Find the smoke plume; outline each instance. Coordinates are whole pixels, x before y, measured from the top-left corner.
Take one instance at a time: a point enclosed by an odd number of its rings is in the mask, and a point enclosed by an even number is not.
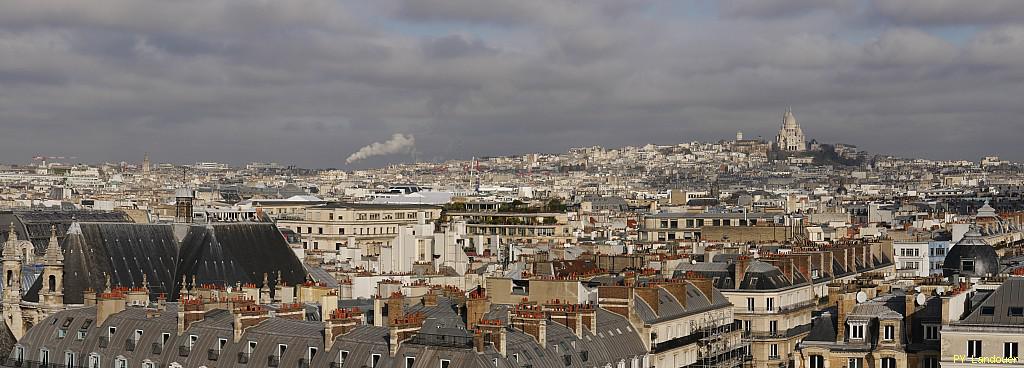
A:
[[[396,132],[389,141],[381,142],[375,142],[360,149],[356,152],[352,154],[346,159],[346,163],[348,164],[375,156],[410,152],[414,149],[415,139],[413,135],[404,135]]]

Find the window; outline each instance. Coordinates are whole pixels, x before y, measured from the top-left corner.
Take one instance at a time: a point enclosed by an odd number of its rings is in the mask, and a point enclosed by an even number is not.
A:
[[[252,354],[254,350],[255,351],[257,346],[257,342],[253,341],[249,341],[248,343],[247,350],[247,354]]]
[[[848,368],[863,368],[863,359],[861,358],[849,358],[848,361]]]
[[[445,359],[441,359],[440,362],[440,368],[449,368],[451,362],[450,361],[450,360]],[[517,354],[513,356],[518,356]]]
[[[72,367],[76,365],[76,357],[74,352],[65,352],[65,357],[64,362],[65,366]]]
[[[339,365],[344,365],[347,358],[349,354],[349,351],[343,351],[345,350],[339,352]]]
[[[115,363],[115,368],[127,368],[128,366],[128,362],[126,358],[120,356],[116,358]]]
[[[20,346],[16,346],[14,352],[14,358],[16,362],[20,363],[24,361],[25,350],[24,347]]]
[[[974,260],[962,260],[961,263],[961,270],[963,271],[974,272],[975,268],[975,265]]]
[[[309,347],[307,353],[307,362],[311,362],[314,356],[317,354],[318,350],[316,347]]]
[[[751,331],[752,325],[752,321],[748,320],[745,320],[744,319],[743,324],[744,331],[748,331],[747,332]]]
[[[769,359],[778,359],[779,357],[778,344],[772,344],[770,345],[769,354]]]
[[[188,346],[190,350],[194,347],[198,340],[198,336],[196,335],[190,335],[189,338],[188,342]]]
[[[518,363],[519,361],[519,354],[517,353],[515,354],[513,354],[513,360]]]
[[[278,357],[282,357],[287,349],[287,345],[283,344],[279,344],[276,352],[276,356]]]
[[[324,228],[320,227],[318,229],[318,234],[323,234],[323,229]]]
[[[379,354],[372,354],[371,357],[371,367],[369,368],[377,368],[380,361],[381,355]]]
[[[142,367],[143,368],[155,368],[155,364],[151,361],[147,360],[143,362]]]
[[[850,325],[850,338],[853,339],[863,339],[864,337],[864,330],[865,326],[861,324],[856,324],[858,325]]]
[[[994,315],[994,307],[990,306],[984,306],[982,307],[981,308],[981,314],[984,315],[990,315],[988,316]]]
[[[881,368],[896,368],[896,359],[894,358],[888,357],[886,358],[882,358],[881,361]]]
[[[45,349],[41,349],[40,352],[40,364],[45,365],[49,364],[49,351]]]
[[[774,298],[772,297],[768,297],[766,300],[766,310],[770,311],[774,311]]]
[[[1008,315],[1014,317],[1020,317],[1024,316],[1024,307],[1009,307],[1008,310]]]
[[[170,333],[162,333],[161,336],[161,348],[166,345],[170,338]]]
[[[939,362],[938,358],[934,357],[925,357],[924,362],[924,368],[939,368]]]
[[[939,325],[924,325],[924,332],[926,340],[939,340]]]
[[[110,339],[112,340],[116,332],[116,327],[109,327],[108,330],[108,339]]]
[[[772,320],[769,324],[769,332],[773,335],[777,334],[778,330],[778,321]]]
[[[824,359],[824,357],[820,355],[810,355],[809,360],[810,362],[809,367],[812,368],[825,368]]]
[[[754,311],[755,302],[754,298],[750,297],[748,297],[747,300],[747,310],[750,311]]]
[[[218,352],[222,352],[224,347],[226,346],[227,341],[228,340],[224,338],[220,338],[219,340],[218,338],[218,347],[217,345]]]
[[[414,365],[415,361],[415,357],[405,357],[405,368],[412,368]]]
[[[884,325],[884,332],[883,339],[886,340],[894,340],[895,332],[895,326],[890,325],[886,325],[885,327]]]
[[[1018,357],[1018,342],[1004,342],[1004,358],[1014,358]]]
[[[967,344],[967,353],[968,357],[976,358],[981,357],[982,351],[982,346],[980,340],[969,340]]]
[[[100,368],[101,364],[101,360],[99,355],[94,353],[89,356],[88,364],[88,368]]]
[[[136,343],[141,340],[142,335],[143,337],[144,331],[142,330],[135,330],[132,338],[134,343]]]

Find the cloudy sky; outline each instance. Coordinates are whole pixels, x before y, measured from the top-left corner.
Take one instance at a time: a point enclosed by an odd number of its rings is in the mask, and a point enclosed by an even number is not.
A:
[[[872,151],[918,157],[975,159],[991,154],[1024,161],[1024,7],[1019,0],[585,0],[385,0],[363,1],[301,0],[52,0],[3,2],[0,15],[0,162],[27,162],[35,155],[76,156],[85,161],[139,161],[146,150],[159,162],[221,161],[226,162],[274,161],[304,166],[354,168],[412,159],[405,153],[346,164],[345,159],[365,145],[402,134],[414,136],[419,159],[432,160],[530,152],[561,152],[572,146],[598,145],[613,146],[725,139],[742,130],[749,137],[774,135],[786,107],[791,105],[806,133],[819,141],[852,143]]]

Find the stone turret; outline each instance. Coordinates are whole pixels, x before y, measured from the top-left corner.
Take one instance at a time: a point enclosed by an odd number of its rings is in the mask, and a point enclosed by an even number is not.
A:
[[[40,292],[40,304],[44,311],[53,312],[64,308],[63,295],[64,263],[64,256],[58,241],[55,226],[51,226],[51,235],[45,252],[43,258],[43,271],[41,276],[43,279],[43,286]]]
[[[24,334],[24,324],[22,311],[20,305],[22,293],[22,278],[21,273],[23,261],[20,250],[20,242],[17,237],[15,225],[12,222],[9,227],[8,237],[3,247],[2,260],[4,289],[3,298],[3,318],[9,329],[16,338],[20,339]]]

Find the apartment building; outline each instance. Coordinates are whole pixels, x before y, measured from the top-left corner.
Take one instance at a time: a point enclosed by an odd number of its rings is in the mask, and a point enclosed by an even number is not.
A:
[[[582,230],[582,223],[576,218],[575,213],[559,212],[449,212],[445,214],[445,222],[457,222],[461,221],[467,223],[467,231],[471,237],[475,236],[485,243],[476,247],[491,245],[495,237],[506,243],[523,243],[532,244],[536,243],[563,244],[573,242],[578,231]]]
[[[793,239],[796,230],[788,222],[786,217],[778,214],[762,213],[688,213],[666,212],[645,217],[639,230],[641,241],[658,242],[697,241],[701,240],[716,241],[749,242],[780,242]]]
[[[944,297],[943,308],[951,308],[954,314],[963,313],[967,315],[961,320],[944,320],[941,329],[941,366],[956,368],[975,367],[1023,367],[1024,363],[1020,359],[1020,348],[1024,341],[1024,295],[1020,292],[1024,287],[1024,277],[1010,276],[993,291],[967,289],[956,295]],[[982,300],[972,306],[969,300]]]
[[[346,247],[363,249],[365,255],[379,255],[381,246],[390,246],[403,226],[417,224],[418,221],[431,222],[437,220],[441,213],[441,207],[428,205],[404,205],[382,204],[342,203],[335,202],[306,208],[301,219],[282,219],[277,222],[279,227],[293,230],[301,237],[304,250],[339,251]]]

